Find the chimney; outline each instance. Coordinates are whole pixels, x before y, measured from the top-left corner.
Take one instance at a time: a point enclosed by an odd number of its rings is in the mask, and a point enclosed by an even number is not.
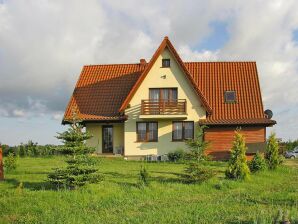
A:
[[[147,63],[145,59],[140,59],[140,65],[142,69],[144,69]]]

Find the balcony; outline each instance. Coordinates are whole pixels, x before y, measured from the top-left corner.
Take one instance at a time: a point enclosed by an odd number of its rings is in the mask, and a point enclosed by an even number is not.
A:
[[[177,100],[170,100],[172,101],[166,100],[142,100],[141,103],[141,113],[140,118],[161,118],[165,119],[178,118],[185,119],[187,116],[187,101],[184,99],[179,99]]]

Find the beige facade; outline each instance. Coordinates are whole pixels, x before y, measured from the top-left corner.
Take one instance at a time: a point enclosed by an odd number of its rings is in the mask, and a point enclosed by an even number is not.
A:
[[[111,125],[113,128],[113,153],[117,153],[118,149],[123,149],[124,147],[124,124],[122,123],[111,123],[107,124],[89,123],[87,124],[86,125],[86,130],[93,136],[91,139],[87,140],[87,146],[91,146],[96,148],[96,153],[100,154],[103,153],[102,150],[103,145],[102,141],[103,133],[102,135],[102,130],[103,126],[107,125]]]
[[[124,147],[124,156],[142,156],[151,154],[160,155],[173,151],[179,148],[185,149],[186,147],[184,142],[172,142],[172,122],[177,120],[194,121],[195,127],[200,119],[206,118],[206,111],[202,105],[192,86],[187,79],[183,71],[180,67],[175,58],[169,50],[165,48],[158,58],[132,98],[129,104],[129,108],[124,111],[128,118],[123,124],[113,124],[114,130],[114,136],[113,141],[115,153],[115,147]],[[141,115],[141,101],[144,100],[149,99],[149,88],[177,88],[178,92],[178,99],[186,99],[187,105],[187,114],[182,116],[168,115],[155,115],[145,116]],[[153,121],[158,122],[158,142],[137,142],[136,127],[136,121]],[[102,125],[98,124],[87,124],[86,128],[94,137],[88,141],[88,145],[96,147],[98,153],[102,153]],[[162,59],[170,59],[172,65],[168,68],[162,68]]]
[[[178,88],[178,99],[186,99],[187,103],[187,115],[185,120],[194,121],[196,124],[200,118],[205,118],[206,112],[202,106],[196,94],[176,60],[167,48],[163,52],[159,57],[136,92],[130,102],[130,108],[126,109],[125,114],[128,115],[128,119],[125,123],[124,129],[125,131],[125,156],[141,155],[154,154],[161,155],[177,149],[178,148],[185,148],[185,142],[172,142],[172,121],[179,120],[182,118],[169,117],[168,115],[158,115],[152,116],[149,120],[158,122],[158,142],[136,142],[136,121],[143,121],[148,119],[140,119],[141,111],[141,99],[149,99],[149,88]],[[167,59],[169,58],[172,65],[168,68],[162,68],[162,59]]]

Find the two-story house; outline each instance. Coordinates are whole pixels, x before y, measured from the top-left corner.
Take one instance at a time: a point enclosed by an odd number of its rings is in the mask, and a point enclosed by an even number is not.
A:
[[[84,124],[93,137],[87,141],[88,145],[96,147],[97,152],[101,154],[108,153],[120,153],[129,158],[138,158],[148,155],[163,155],[178,148],[187,149],[184,140],[193,138],[198,125],[204,124],[208,126],[205,135],[205,139],[210,142],[209,154],[219,159],[228,157],[235,129],[240,127],[245,137],[250,153],[263,149],[266,138],[266,127],[274,125],[276,122],[268,118],[264,112],[256,64],[255,62],[183,62],[176,51],[169,39],[166,36],[148,63],[142,58],[139,63],[129,64],[91,65],[84,66],[63,118],[63,124],[69,123],[72,119],[73,110]]]

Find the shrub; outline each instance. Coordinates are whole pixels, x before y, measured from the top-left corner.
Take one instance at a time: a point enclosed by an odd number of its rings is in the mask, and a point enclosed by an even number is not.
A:
[[[265,159],[267,163],[269,169],[276,169],[279,164],[280,164],[280,158],[278,152],[279,148],[275,133],[271,133],[267,141],[265,153]]]
[[[249,163],[249,167],[251,172],[255,172],[265,170],[266,168],[266,163],[264,159],[260,153],[258,151],[254,156],[252,160]]]
[[[17,160],[16,156],[12,153],[9,153],[7,157],[5,158],[4,162],[4,166],[7,171],[12,171],[16,169],[17,167]]]
[[[201,166],[196,162],[190,162],[185,170],[185,174],[183,176],[184,178],[184,182],[189,183],[200,183],[206,181],[214,176],[215,176],[215,172],[212,170]]]
[[[203,138],[205,130],[208,127],[206,126],[198,126],[197,131],[196,129],[196,134],[194,139],[187,140],[186,143],[186,144],[190,150],[189,154],[188,152],[188,157],[192,160],[198,161],[203,160],[207,158],[205,154],[205,152],[209,144],[208,142],[204,141],[204,138]]]
[[[246,162],[246,155],[245,155],[247,148],[245,145],[245,141],[243,135],[238,131],[236,131],[234,140],[233,145],[231,151],[231,157],[229,161],[227,170],[226,170],[225,174],[227,178],[236,179],[245,179],[249,177],[250,171]]]
[[[139,174],[139,185],[140,187],[149,186],[149,174],[146,168],[141,166],[141,168]]]
[[[60,133],[57,138],[62,140],[64,144],[61,148],[71,156],[66,161],[67,165],[68,164],[66,168],[60,168],[56,169],[48,175],[48,181],[58,188],[63,187],[70,189],[74,189],[82,186],[88,183],[93,183],[102,179],[100,175],[96,173],[97,171],[95,165],[96,161],[95,158],[91,158],[88,154],[95,151],[95,148],[86,146],[85,141],[86,140],[92,137],[89,133],[83,132],[83,126],[74,118],[71,127],[66,132]]]
[[[168,153],[168,157],[169,161],[174,162],[178,162],[184,160],[186,157],[186,153],[185,151],[181,149],[177,149],[176,151]]]

